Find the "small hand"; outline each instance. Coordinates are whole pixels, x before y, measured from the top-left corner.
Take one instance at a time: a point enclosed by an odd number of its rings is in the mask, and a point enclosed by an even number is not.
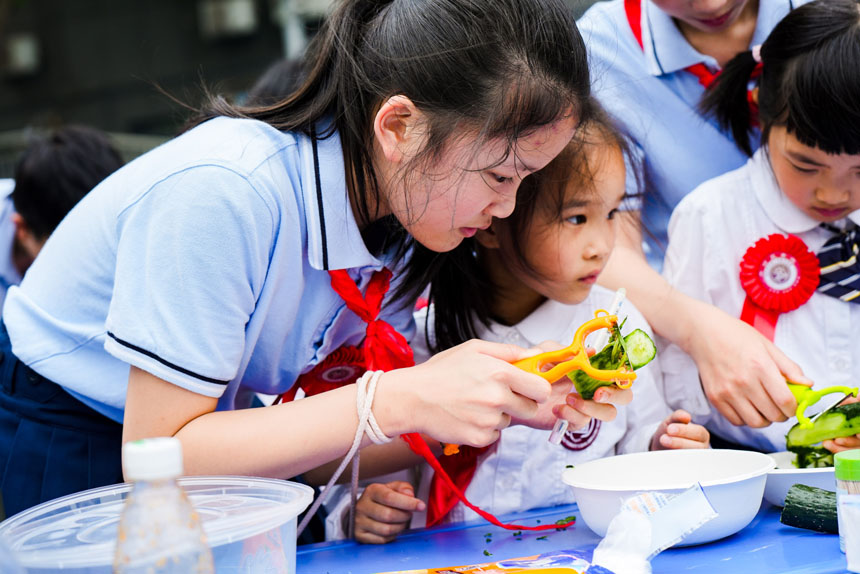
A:
[[[652,438],[650,450],[710,448],[709,433],[705,427],[691,422],[691,416],[688,412],[679,409],[670,414],[660,425]]]
[[[418,511],[423,511],[426,507],[425,503],[414,496],[414,491],[412,485],[403,481],[394,481],[386,484],[378,483],[372,483],[364,491],[356,504],[355,517],[355,538],[358,542],[372,544],[382,544],[394,540],[398,534],[408,528],[413,512]]]
[[[826,440],[822,442],[822,446],[833,453],[860,448],[860,434],[852,436],[839,438],[832,440]]]
[[[565,403],[553,406],[553,414],[558,418],[567,420],[573,429],[581,429],[588,425],[592,418],[607,422],[612,421],[617,415],[616,407],[628,404],[633,400],[633,389],[620,389],[614,386],[599,387],[595,392],[592,400],[584,400],[576,391],[565,396]]]

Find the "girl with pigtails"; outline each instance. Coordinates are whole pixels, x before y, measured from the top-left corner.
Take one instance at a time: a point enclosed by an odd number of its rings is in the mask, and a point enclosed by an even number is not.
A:
[[[702,109],[733,135],[739,149],[751,156],[743,167],[703,183],[679,204],[671,218],[664,276],[676,291],[714,306],[752,326],[801,367],[815,382],[814,389],[833,386],[855,387],[860,373],[860,293],[857,226],[860,222],[860,107],[860,3],[856,0],[815,0],[790,12],[761,44],[731,60],[702,102]],[[695,363],[674,344],[661,355],[666,398],[673,407],[687,409],[715,435],[742,446],[768,452],[786,450],[786,433],[796,420],[777,422],[763,429],[740,425],[709,403],[699,382]],[[833,452],[860,447],[860,437],[850,436],[824,441],[823,447]],[[810,417],[822,407],[818,404],[807,413]],[[749,97],[747,87],[752,79],[754,86]]]
[[[489,445],[510,422],[549,426],[555,417],[541,404],[564,402],[543,379],[509,364],[534,352],[509,345],[470,341],[415,367],[406,340],[413,332],[411,308],[448,251],[512,211],[521,179],[547,164],[568,142],[582,117],[589,81],[584,45],[562,0],[397,1],[341,0],[306,54],[304,84],[284,101],[261,107],[235,107],[217,98],[192,129],[134,161],[97,186],[60,225],[19,287],[10,290],[3,313],[0,412],[0,487],[8,514],[57,496],[122,480],[119,450],[123,442],[154,436],[175,436],[183,442],[185,473],[292,477],[346,454],[355,440],[361,446],[411,432],[423,433],[435,440],[476,446]],[[254,393],[281,394],[306,381],[309,390],[334,381],[328,392],[262,409],[245,409]],[[356,437],[359,419],[371,421],[374,432]],[[346,364],[325,363],[329,356],[352,357]]]

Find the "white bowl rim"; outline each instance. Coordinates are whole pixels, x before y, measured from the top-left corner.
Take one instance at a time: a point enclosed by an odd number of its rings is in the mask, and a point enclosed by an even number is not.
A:
[[[769,474],[779,475],[794,474],[820,474],[835,473],[835,467],[804,468],[781,468],[775,467],[769,471]],[[774,455],[780,455],[789,451],[779,451],[777,452],[768,453],[768,456],[774,457]]]
[[[681,490],[693,486],[697,481],[671,481],[658,485],[650,485],[646,487],[631,485],[624,486],[604,485],[598,486],[581,484],[569,475],[576,473],[576,468],[570,468],[565,470],[562,476],[562,480],[571,487],[587,490],[607,491],[611,492],[671,490]],[[773,458],[766,454],[753,451],[746,451],[727,449],[713,449],[725,452],[743,452],[762,457],[763,467],[746,473],[720,479],[697,482],[703,487],[715,486],[734,483],[765,475],[775,468],[776,462]],[[680,449],[677,450],[649,451],[619,455],[610,458],[642,455],[648,452],[658,454],[658,456],[687,456],[667,453],[673,453],[690,452],[694,449]],[[581,467],[593,462],[598,462],[606,458],[587,462],[576,466]]]

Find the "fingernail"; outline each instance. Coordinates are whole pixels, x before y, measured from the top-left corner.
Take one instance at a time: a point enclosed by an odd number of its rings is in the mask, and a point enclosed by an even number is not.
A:
[[[667,448],[672,446],[672,440],[670,436],[663,434],[660,438],[660,443]]]
[[[417,505],[418,512],[419,511],[424,511],[426,508],[426,506],[424,502],[423,501],[419,501]]]
[[[678,425],[674,424],[671,424],[667,426],[667,434],[675,435],[679,432]]]
[[[576,407],[580,399],[578,396],[574,395],[567,395],[566,400],[567,404],[573,407]]]
[[[598,391],[599,392],[596,392],[593,398],[594,398],[595,402],[602,403],[606,402],[606,394],[607,393]]]

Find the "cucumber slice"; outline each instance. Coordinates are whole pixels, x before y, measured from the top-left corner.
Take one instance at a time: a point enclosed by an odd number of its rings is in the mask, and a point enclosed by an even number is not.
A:
[[[850,436],[860,433],[860,402],[841,405],[819,417],[815,422],[812,428],[807,429],[801,428],[799,424],[795,424],[786,435],[786,442],[789,449],[800,446],[809,446],[820,442],[824,440]]]
[[[784,524],[821,532],[838,533],[836,493],[834,492],[801,484],[795,484],[790,487],[785,499],[785,504],[779,520]]]
[[[656,345],[649,335],[640,329],[636,329],[624,337],[624,346],[627,353],[627,357],[631,367],[635,370],[644,366],[654,359],[657,353]]]

